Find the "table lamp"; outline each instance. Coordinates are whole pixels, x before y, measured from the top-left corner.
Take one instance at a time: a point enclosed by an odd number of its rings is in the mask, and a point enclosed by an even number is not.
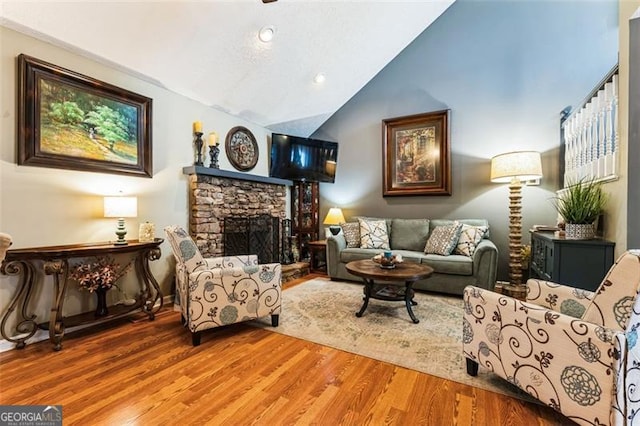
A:
[[[345,222],[344,216],[340,208],[334,207],[329,209],[329,211],[323,222],[324,225],[330,225],[329,228],[331,232],[334,236],[339,234],[341,229],[340,224]]]
[[[118,218],[116,233],[118,238],[114,245],[126,245],[128,244],[124,237],[127,232],[125,228],[124,221],[124,217],[137,217],[137,197],[109,196],[104,198],[104,217],[111,218],[115,217]]]
[[[522,285],[522,271],[521,267],[522,259],[522,219],[521,194],[522,182],[542,178],[541,156],[538,152],[530,151],[508,152],[491,158],[491,181],[497,183],[509,183],[509,197],[510,201],[509,208],[509,269],[510,283],[516,286]]]

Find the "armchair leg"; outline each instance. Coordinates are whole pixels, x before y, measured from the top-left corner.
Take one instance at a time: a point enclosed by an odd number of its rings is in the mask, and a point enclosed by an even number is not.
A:
[[[201,342],[201,332],[192,332],[192,343],[194,347],[199,346]]]
[[[273,314],[275,315],[271,315],[271,322],[273,327],[277,327],[279,324],[279,315],[277,314]]]
[[[471,376],[477,376],[479,364],[478,363],[468,358],[466,358],[466,364],[467,374]]]
[[[186,325],[186,320],[184,316],[184,315],[181,314],[181,325],[184,326]]]

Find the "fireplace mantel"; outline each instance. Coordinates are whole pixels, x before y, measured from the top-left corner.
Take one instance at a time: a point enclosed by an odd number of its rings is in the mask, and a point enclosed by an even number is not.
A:
[[[186,175],[204,175],[232,179],[241,180],[264,183],[276,185],[290,186],[294,185],[292,181],[278,178],[268,177],[249,174],[201,166],[188,166],[183,168],[183,173]]]

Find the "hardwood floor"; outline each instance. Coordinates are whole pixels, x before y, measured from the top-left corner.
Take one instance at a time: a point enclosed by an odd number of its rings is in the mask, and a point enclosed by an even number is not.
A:
[[[165,425],[172,424],[287,425],[292,424],[343,425],[553,425],[574,424],[551,409],[327,347],[242,324],[238,324],[204,333],[201,346],[193,348],[189,334],[180,326],[179,313],[166,309],[152,322],[122,320],[65,336],[63,351],[54,352],[50,343],[46,341],[0,354],[0,405],[30,404],[63,405],[64,425]]]

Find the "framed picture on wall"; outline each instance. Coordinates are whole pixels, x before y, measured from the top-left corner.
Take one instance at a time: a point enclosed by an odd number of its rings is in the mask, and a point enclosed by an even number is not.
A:
[[[450,110],[440,111],[382,120],[383,154],[383,196],[445,195],[451,195],[451,177],[449,131]]]
[[[152,177],[152,152],[151,129],[152,99],[23,54],[18,56],[18,165],[25,165],[97,172],[125,174],[147,177]]]

